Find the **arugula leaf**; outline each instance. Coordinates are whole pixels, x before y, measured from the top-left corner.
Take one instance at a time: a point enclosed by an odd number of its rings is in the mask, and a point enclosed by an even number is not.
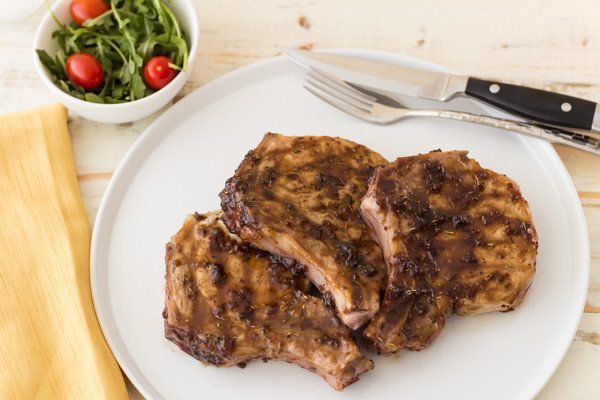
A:
[[[82,27],[72,23],[64,25],[54,17],[58,27],[51,35],[57,42],[59,50],[53,57],[43,50],[36,50],[39,59],[52,76],[57,86],[62,90],[77,98],[96,103],[118,103],[137,100],[154,92],[145,85],[142,77],[144,63],[154,56],[159,55],[167,56],[172,62],[172,68],[187,71],[188,55],[188,44],[176,18],[163,0],[107,0],[110,4],[110,9],[98,17],[85,21]],[[66,59],[75,52],[86,52],[96,57],[101,64],[105,77],[103,85],[95,91],[86,91],[72,83],[68,78],[66,72]]]
[[[61,79],[67,80],[66,67],[66,63],[65,59],[64,54],[60,49],[55,56],[56,65],[58,69],[57,77]]]
[[[176,46],[178,50],[176,53],[176,58],[173,60],[176,65],[181,65],[181,68],[185,71],[187,70],[188,56],[187,44],[183,38],[177,37],[173,37],[175,38],[171,38],[171,43]]]
[[[138,99],[144,97],[146,89],[146,87],[140,75],[138,74],[134,74],[131,79],[132,87],[132,100]]]
[[[100,104],[104,103],[104,99],[98,95],[95,95],[97,94],[90,92],[86,92],[88,93],[85,93],[84,97],[86,101],[96,103],[100,103]]]
[[[60,88],[67,93],[71,94],[71,90],[68,84],[63,80],[58,80],[59,88]]]
[[[56,77],[59,73],[59,70],[56,65],[54,60],[50,57],[46,51],[42,50],[36,49],[36,52],[41,62],[48,70],[52,75]]]

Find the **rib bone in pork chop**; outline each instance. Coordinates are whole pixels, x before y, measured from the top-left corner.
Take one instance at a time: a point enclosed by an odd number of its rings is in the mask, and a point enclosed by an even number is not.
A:
[[[348,327],[356,329],[371,318],[378,310],[386,276],[385,267],[380,250],[360,214],[360,200],[367,190],[367,182],[375,168],[388,163],[380,155],[364,146],[340,138],[311,136],[293,137],[267,133],[257,148],[248,153],[221,193],[221,205],[225,213],[224,220],[229,230],[257,247],[282,256],[296,259],[307,267],[307,276],[321,291],[333,299],[339,316]]]
[[[188,216],[179,232],[173,236],[167,247],[165,330],[166,337],[177,344],[182,350],[201,361],[219,366],[241,365],[255,359],[277,359],[297,364],[320,375],[335,389],[340,390],[358,379],[360,374],[373,368],[373,363],[362,355],[349,331],[322,300],[304,293],[310,283],[303,275],[301,266],[290,260],[285,260],[242,243],[228,232],[220,220],[220,213]]]
[[[537,246],[537,235],[532,223],[530,211],[516,183],[507,177],[482,168],[464,152],[452,151],[400,158],[375,173],[361,205],[363,215],[375,231],[389,269],[388,285],[380,311],[364,331],[365,338],[380,353],[389,354],[403,348],[419,350],[431,343],[444,327],[446,317],[452,312],[463,315],[493,311],[509,311],[520,304],[534,277]]]

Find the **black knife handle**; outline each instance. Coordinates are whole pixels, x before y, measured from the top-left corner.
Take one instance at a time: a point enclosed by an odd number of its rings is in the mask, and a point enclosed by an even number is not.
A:
[[[469,78],[467,84],[465,93],[500,109],[523,117],[528,119],[546,124],[579,129],[590,130],[593,122],[596,107],[596,103],[583,99],[547,91],[475,78]]]

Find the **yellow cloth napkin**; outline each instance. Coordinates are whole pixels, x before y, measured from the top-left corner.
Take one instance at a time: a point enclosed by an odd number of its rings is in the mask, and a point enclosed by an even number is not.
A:
[[[99,328],[92,302],[89,283],[89,254],[90,232],[88,221],[80,196],[66,121],[66,110],[61,105],[52,105],[0,117],[0,399],[127,399],[127,393],[123,378]]]

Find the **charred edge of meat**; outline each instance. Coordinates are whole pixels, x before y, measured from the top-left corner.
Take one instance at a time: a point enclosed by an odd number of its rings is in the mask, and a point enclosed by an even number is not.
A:
[[[204,335],[201,337],[193,332],[185,330],[169,324],[165,320],[165,337],[177,345],[182,350],[200,361],[219,366],[224,365],[228,363],[228,359],[235,347],[235,340],[229,336],[223,335]]]
[[[258,225],[251,216],[249,211],[239,199],[236,193],[236,185],[240,185],[241,179],[240,181],[235,175],[227,180],[224,188],[219,195],[221,202],[221,207],[224,212],[221,219],[229,231],[240,236],[243,228],[248,227],[258,231]]]

